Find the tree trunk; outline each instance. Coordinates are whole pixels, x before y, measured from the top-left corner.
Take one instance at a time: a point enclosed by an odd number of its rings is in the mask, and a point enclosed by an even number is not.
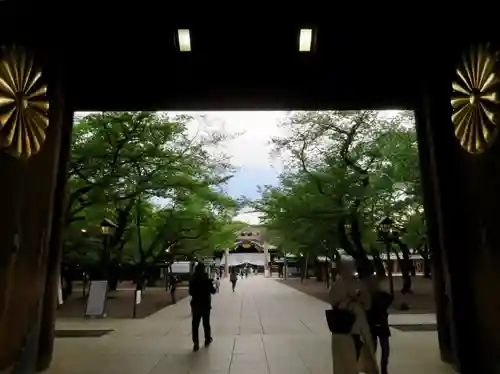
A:
[[[420,254],[424,261],[423,265],[424,269],[424,277],[428,279],[430,279],[431,278],[433,266],[431,258],[431,252],[427,243],[425,242],[423,246],[423,249],[419,251]]]
[[[109,277],[108,283],[110,292],[111,291],[116,291],[118,286],[119,280],[118,274],[118,269],[117,264],[113,264],[111,267],[111,269],[108,279]]]
[[[108,281],[109,279],[110,256],[110,239],[109,237],[105,235],[102,240],[103,246],[100,268],[101,275],[100,275],[102,280],[104,280]]]
[[[389,283],[390,293],[394,298],[394,290],[393,271],[393,266],[390,255],[392,250],[391,246],[388,241],[386,244],[387,268],[387,274],[389,279]]]
[[[332,272],[332,263],[333,259],[329,256],[329,253],[327,249],[325,252],[325,264],[326,266],[325,271],[326,283],[325,281],[326,286],[329,290],[330,287],[330,284]]]
[[[330,270],[327,262],[325,267],[324,268],[325,280],[325,284],[326,288],[329,288],[330,284]]]
[[[374,274],[374,268],[373,263],[368,257],[363,246],[362,241],[362,237],[358,218],[356,214],[351,215],[351,237],[354,244],[356,256],[354,257],[356,261],[358,270],[358,275],[360,279],[366,278]]]
[[[337,232],[341,246],[346,252],[349,255],[355,260],[359,277],[362,278],[373,274],[373,264],[367,257],[361,242],[361,236],[359,232],[359,225],[356,218],[353,218],[351,226],[352,228],[351,237],[355,245],[352,244],[347,235],[345,227],[346,223],[346,219],[341,219],[339,223]]]
[[[145,286],[145,264],[141,261],[140,263],[136,265],[136,274],[135,276],[136,290],[143,290]]]
[[[423,263],[424,271],[424,277],[428,279],[430,279],[432,275],[432,264],[431,259],[427,256],[428,257],[424,258],[424,265]]]
[[[61,277],[64,282],[65,286],[64,288],[63,286],[63,300],[66,300],[72,294],[73,288],[70,270],[67,267],[61,271],[61,267],[58,263],[59,269],[56,273],[57,273],[57,275],[61,273]]]
[[[145,260],[146,262],[145,255],[142,245],[141,224],[140,201],[140,196],[136,202],[136,219],[137,239],[137,243],[140,259],[138,266],[138,271],[137,275],[136,288],[138,290],[143,290],[145,285],[145,269],[146,265]]]
[[[308,269],[309,261],[309,254],[310,253],[306,252],[305,261],[303,271],[303,278],[305,279],[309,279]]]
[[[409,250],[407,245],[399,239],[395,239],[396,245],[397,243],[403,255],[401,259],[397,251],[396,253],[401,270],[403,279],[403,285],[401,291],[402,294],[412,293],[412,288],[411,267],[411,263]]]
[[[317,260],[315,263],[316,281],[318,282],[322,282],[323,280],[323,270],[321,265]]]
[[[382,259],[381,259],[379,251],[375,248],[371,246],[370,252],[373,258],[373,263],[377,277],[381,278],[386,276],[386,272],[384,264]]]

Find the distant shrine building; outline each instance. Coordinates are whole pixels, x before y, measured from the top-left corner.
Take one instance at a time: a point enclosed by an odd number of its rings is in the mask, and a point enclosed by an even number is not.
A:
[[[275,248],[264,241],[265,232],[263,228],[256,226],[249,226],[238,233],[238,236],[234,247],[226,249],[225,253],[221,260],[221,265],[227,268],[236,266],[237,267],[251,266],[256,267],[258,271],[264,272],[267,269],[271,259],[270,252]]]

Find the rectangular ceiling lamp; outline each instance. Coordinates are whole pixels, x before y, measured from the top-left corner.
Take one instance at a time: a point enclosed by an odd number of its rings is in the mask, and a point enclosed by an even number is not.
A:
[[[313,30],[311,29],[302,29],[300,30],[299,41],[299,51],[302,52],[310,52],[312,47],[312,36]]]
[[[190,52],[191,50],[190,30],[188,29],[178,29],[177,31],[179,51],[182,52]]]

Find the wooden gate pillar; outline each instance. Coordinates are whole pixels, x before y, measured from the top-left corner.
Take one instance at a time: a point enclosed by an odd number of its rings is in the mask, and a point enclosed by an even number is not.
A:
[[[64,74],[62,68],[62,59],[54,54],[48,55],[48,49],[36,48],[28,46],[7,47],[0,54],[0,349],[0,373],[27,374],[34,373],[36,369],[41,325],[49,270],[53,272],[55,256],[60,247],[49,245],[55,241],[51,234],[58,229],[53,224],[54,203],[63,198],[55,193],[61,160],[61,144],[69,145],[67,138],[71,128],[71,122],[65,114],[66,106]]]
[[[429,233],[435,262],[443,274],[437,273],[438,321],[440,325],[440,341],[444,357],[451,355],[462,374],[483,374],[500,373],[500,299],[493,289],[500,281],[500,179],[500,145],[496,136],[500,119],[497,105],[491,105],[488,89],[499,94],[498,69],[495,65],[496,56],[489,48],[474,45],[472,49],[467,46],[461,46],[454,51],[448,50],[441,56],[433,56],[433,66],[428,68],[427,84],[424,88],[423,102],[417,113],[419,136],[421,141],[423,181]],[[450,99],[456,99],[452,110]],[[460,116],[469,111],[471,116]],[[452,82],[456,83],[452,90]]]
[[[446,297],[444,284],[445,284],[444,276],[443,251],[440,233],[440,222],[438,218],[438,214],[439,208],[437,199],[435,165],[434,161],[435,155],[432,146],[432,139],[427,128],[428,120],[424,108],[418,108],[415,112],[419,150],[423,196],[427,229],[428,244],[431,250],[432,271],[431,270],[436,309],[436,317],[438,329],[438,337],[440,352],[442,360],[454,365],[456,361],[451,341],[451,331],[452,321],[448,312],[449,308],[448,298]]]
[[[49,245],[48,266],[40,332],[37,368],[40,371],[47,369],[50,365],[52,359],[55,327],[55,322],[58,303],[58,290],[60,278],[62,251],[63,232],[65,225],[65,219],[67,199],[68,195],[67,190],[67,173],[71,147],[71,138],[73,118],[74,112],[68,102],[68,96],[66,96],[63,110],[61,134],[61,144],[55,191],[55,197],[53,207],[52,224],[51,235]]]

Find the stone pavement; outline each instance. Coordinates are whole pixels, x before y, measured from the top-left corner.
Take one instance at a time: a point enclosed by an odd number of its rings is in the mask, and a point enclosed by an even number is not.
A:
[[[199,352],[193,353],[190,332],[189,300],[185,299],[143,320],[58,320],[57,329],[115,329],[112,333],[99,338],[56,338],[54,362],[47,374],[158,374],[162,373],[195,374],[332,374],[329,333],[324,320],[325,303],[282,284],[275,280],[256,275],[239,281],[235,294],[231,292],[229,282],[223,281],[220,293],[213,297],[212,325],[214,342],[209,348],[201,348]],[[391,345],[390,373],[421,374],[453,374],[452,369],[439,361],[436,332],[403,332],[394,329]],[[421,323],[415,321],[410,314],[393,322],[400,324]],[[432,322],[433,316],[418,316],[425,323]]]

